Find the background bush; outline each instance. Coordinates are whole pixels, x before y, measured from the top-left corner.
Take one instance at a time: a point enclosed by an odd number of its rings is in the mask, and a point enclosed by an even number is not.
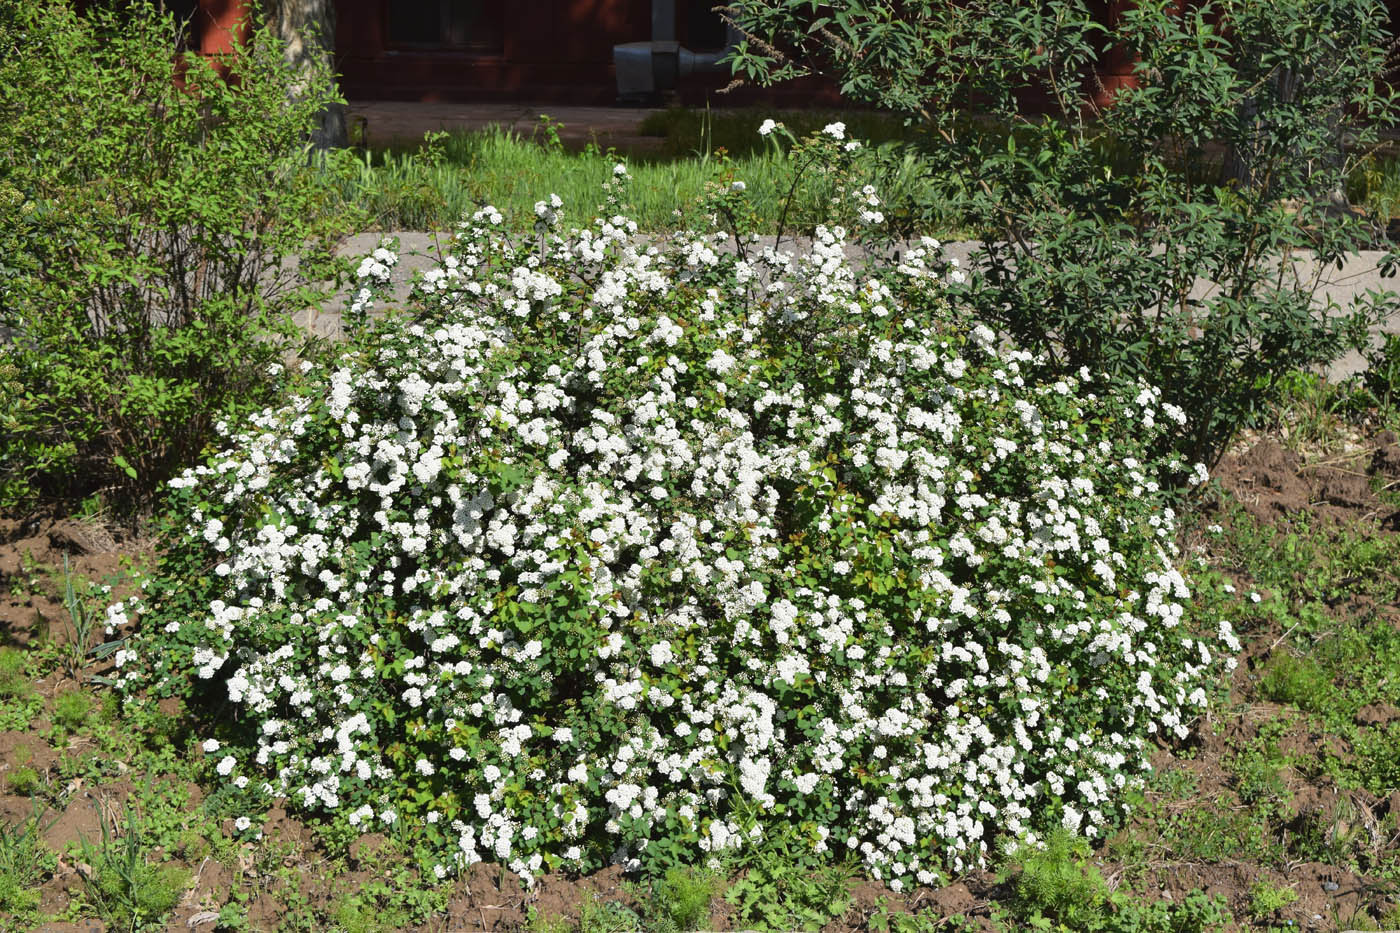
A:
[[[1312,249],[1321,269],[1371,241],[1370,225],[1346,211],[1342,192],[1352,164],[1396,118],[1396,95],[1382,81],[1388,65],[1387,7],[1376,0],[1236,0],[1105,4],[1079,0],[896,5],[858,0],[833,9],[799,0],[736,0],[727,8],[749,37],[731,58],[736,73],[764,84],[814,72],[831,75],[847,97],[914,116],[928,129],[918,154],[928,182],[908,188],[916,202],[886,211],[894,218],[936,211],[960,215],[984,242],[967,295],[985,319],[998,323],[1065,373],[1084,365],[1155,384],[1191,418],[1166,441],[1184,453],[1212,464],[1236,429],[1268,405],[1281,375],[1330,362],[1393,302],[1374,299],[1349,310],[1313,307],[1317,278],[1279,272],[1295,250]],[[1120,89],[1109,108],[1094,68],[1100,60],[1134,60],[1138,87]],[[1203,297],[1190,295],[1198,276],[1217,285]]]
[[[284,63],[278,44],[256,29],[243,53],[225,63],[226,80],[203,58],[178,52],[178,25],[143,2],[78,14],[67,4],[2,1],[0,5],[0,198],[7,220],[0,228],[0,501],[4,506],[45,497],[78,498],[100,490],[140,501],[201,450],[218,418],[261,407],[276,396],[268,367],[305,341],[290,325],[289,314],[326,298],[330,241],[354,224],[331,204],[325,176],[308,168],[306,133],[333,86],[328,77],[299,97],[288,93],[303,80]]]
[[[1139,782],[1154,734],[1184,735],[1234,641],[1227,625],[1197,633],[1184,616],[1188,587],[1172,564],[1173,519],[1155,475],[1186,468],[1142,453],[1181,414],[1143,385],[1126,394],[1090,372],[1044,382],[1027,376],[1037,363],[945,300],[945,268],[927,242],[856,271],[845,262],[843,231],[824,229],[800,257],[758,251],[743,226],[743,193],[723,185],[705,212],[737,220],[741,237],[697,232],[637,247],[620,215],[566,239],[552,233],[568,205],[539,201],[537,235],[515,243],[494,208],[478,212],[442,267],[423,277],[413,315],[388,319],[289,405],[258,414],[208,462],[174,479],[169,544],[142,598],[112,608],[110,624],[134,633],[116,656],[124,689],[188,696],[195,708],[219,712],[203,749],[256,832],[258,816],[280,797],[350,833],[389,830],[413,842],[439,876],[482,859],[526,875],[616,863],[655,870],[732,857],[777,838],[793,858],[854,859],[898,888],[984,863],[996,842],[1033,840],[1055,825],[1092,835],[1114,819],[1123,789]],[[365,301],[394,260],[384,249],[361,264]]]

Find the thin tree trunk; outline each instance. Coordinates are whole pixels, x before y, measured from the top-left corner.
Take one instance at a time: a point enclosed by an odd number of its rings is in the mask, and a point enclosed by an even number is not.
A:
[[[297,65],[310,81],[317,72],[317,64],[325,63],[324,73],[330,73],[334,53],[335,13],[334,0],[267,0],[268,24],[274,34],[284,42],[287,60]],[[346,110],[343,104],[330,104],[319,115],[318,124],[312,133],[312,142],[319,149],[339,148],[348,145]]]

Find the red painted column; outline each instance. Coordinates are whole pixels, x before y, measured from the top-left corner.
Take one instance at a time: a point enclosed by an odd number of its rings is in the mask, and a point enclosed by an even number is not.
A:
[[[214,60],[216,66],[228,58],[245,39],[250,9],[246,0],[199,0],[199,11],[196,21],[198,32],[198,51],[203,55]]]

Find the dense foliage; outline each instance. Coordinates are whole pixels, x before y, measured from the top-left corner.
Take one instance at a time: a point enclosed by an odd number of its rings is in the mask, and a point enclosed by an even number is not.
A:
[[[220,414],[257,410],[277,396],[266,367],[305,338],[290,324],[290,315],[326,298],[330,242],[352,223],[332,203],[326,177],[307,168],[306,133],[328,96],[329,81],[288,97],[306,79],[285,63],[280,46],[259,29],[220,73],[202,56],[177,53],[178,26],[145,2],[76,13],[67,2],[0,2],[0,208],[0,433],[0,505],[85,496],[102,489],[139,501],[199,454]]]
[[[1396,93],[1383,83],[1388,67],[1387,7],[1378,0],[1224,0],[1184,4],[1171,0],[1125,4],[1069,0],[1032,4],[997,0],[903,4],[862,0],[830,6],[799,0],[735,0],[726,8],[748,37],[731,57],[737,73],[763,84],[814,73],[830,75],[849,98],[911,115],[925,131],[917,150],[926,183],[907,187],[912,202],[890,205],[890,217],[958,216],[984,241],[967,300],[1065,373],[1084,366],[1154,383],[1191,418],[1169,441],[1210,464],[1239,426],[1267,407],[1282,375],[1335,359],[1391,301],[1363,301],[1347,314],[1319,299],[1319,274],[1339,258],[1373,241],[1368,224],[1344,209],[1344,180],[1353,164],[1397,118]],[[1318,274],[1293,272],[1288,256],[1312,249]],[[1106,88],[1099,72],[1132,71],[1123,87]]]
[[[220,715],[203,745],[245,810],[244,830],[278,797],[353,833],[390,829],[416,841],[439,875],[485,859],[526,875],[613,863],[650,868],[732,855],[780,833],[800,852],[857,858],[896,888],[983,863],[996,839],[1033,840],[1056,825],[1093,835],[1118,813],[1122,789],[1140,781],[1153,735],[1185,735],[1235,642],[1227,624],[1197,633],[1184,621],[1188,587],[1173,563],[1174,518],[1158,482],[1186,464],[1143,458],[1142,450],[1183,416],[1147,386],[1125,393],[1093,372],[1042,382],[1026,378],[1037,362],[949,304],[936,243],[851,266],[842,228],[826,229],[799,255],[759,248],[747,234],[689,233],[639,246],[622,215],[561,236],[562,206],[556,197],[537,204],[538,235],[515,243],[492,207],[475,213],[441,267],[423,277],[413,314],[387,318],[287,404],[230,428],[218,454],[174,480],[169,546],[142,596],[110,609],[111,628],[136,631],[117,656],[124,689],[179,694]],[[364,312],[396,257],[387,248],[364,260],[355,307]],[[728,186],[710,203],[715,215],[742,217],[742,191]],[[619,164],[611,204],[628,177]]]

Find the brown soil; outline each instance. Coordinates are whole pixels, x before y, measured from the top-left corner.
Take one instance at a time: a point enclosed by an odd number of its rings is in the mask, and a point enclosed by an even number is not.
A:
[[[95,520],[81,521],[70,518],[20,519],[0,516],[0,645],[26,645],[34,639],[48,639],[63,645],[72,639],[73,631],[64,602],[63,566],[66,558],[70,572],[77,578],[98,582],[116,578],[127,565],[147,559],[153,552],[153,541],[132,537]],[[114,595],[119,598],[124,594],[118,590]]]
[[[1349,454],[1308,463],[1300,455],[1280,445],[1273,437],[1261,437],[1240,453],[1224,457],[1212,474],[1252,516],[1264,523],[1305,511],[1332,521],[1377,521],[1387,530],[1400,530],[1400,511],[1385,503],[1373,489],[1373,484],[1394,489],[1400,482],[1400,446],[1393,431],[1378,433],[1367,446]]]
[[[1223,460],[1212,473],[1227,494],[1264,527],[1305,512],[1322,524],[1370,528],[1377,534],[1400,533],[1400,512],[1382,494],[1400,487],[1400,446],[1394,433],[1385,430],[1346,454],[1308,460],[1269,437],[1257,437]],[[1104,875],[1145,868],[1149,879],[1142,893],[1157,889],[1162,897],[1179,900],[1196,889],[1225,899],[1237,920],[1250,917],[1253,888],[1261,882],[1292,891],[1297,897],[1272,919],[1273,927],[1321,931],[1357,927],[1370,928],[1391,906],[1392,884],[1379,877],[1359,876],[1336,866],[1313,862],[1291,862],[1281,867],[1240,860],[1209,864],[1179,861],[1157,861],[1146,865],[1105,865]],[[1201,722],[1183,748],[1159,748],[1153,759],[1154,771],[1187,772],[1195,782],[1191,798],[1173,805],[1184,811],[1202,800],[1234,800],[1235,777],[1226,767],[1227,757],[1259,736],[1261,724],[1278,721],[1283,708],[1254,698],[1250,687],[1275,652],[1284,650],[1285,630],[1273,623],[1250,634],[1233,679],[1229,705]],[[1377,850],[1393,846],[1397,840],[1385,838],[1383,821],[1400,817],[1400,789],[1383,799],[1362,791],[1341,791],[1328,776],[1282,770],[1284,819],[1297,831],[1323,826],[1329,835],[1363,834]],[[1306,760],[1322,749],[1340,758],[1352,753],[1345,740],[1295,717],[1276,741],[1282,756]],[[1334,610],[1349,616],[1391,618],[1400,626],[1400,606],[1379,605],[1367,596],[1343,596],[1330,601]],[[1376,726],[1400,720],[1400,708],[1383,702],[1362,707],[1354,717],[1358,725]],[[1243,578],[1236,580],[1242,592],[1251,582]]]

